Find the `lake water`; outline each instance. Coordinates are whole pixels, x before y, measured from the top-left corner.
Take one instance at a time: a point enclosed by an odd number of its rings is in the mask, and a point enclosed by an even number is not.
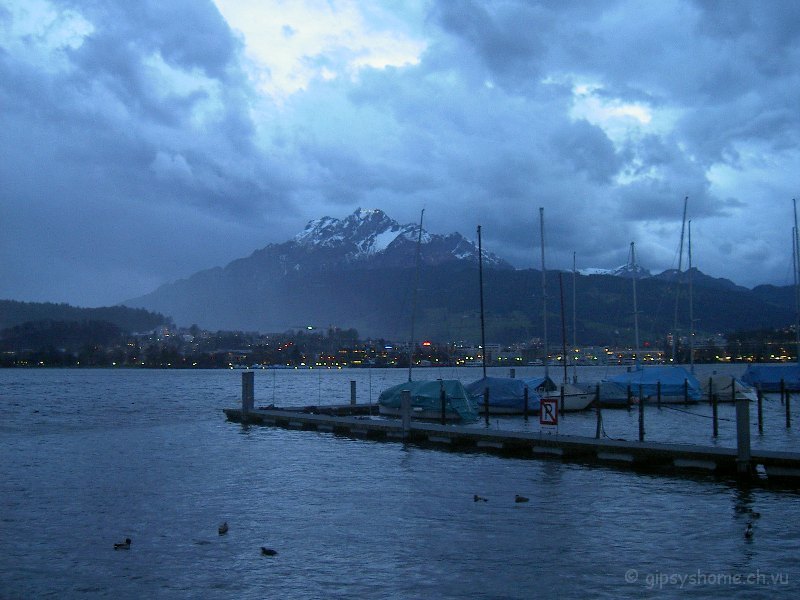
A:
[[[221,409],[241,404],[241,371],[121,370],[40,370],[0,370],[0,598],[80,597],[247,598],[610,598],[693,594],[699,597],[797,597],[800,592],[800,492],[759,486],[745,489],[730,481],[709,477],[669,477],[547,460],[525,460],[344,438],[325,433],[242,426],[226,421]],[[375,401],[381,389],[408,378],[405,370],[256,371],[256,404],[296,405],[349,403],[351,379],[357,382],[358,403]],[[646,412],[647,440],[735,446],[733,407],[720,405],[720,437],[713,439],[709,406],[702,404],[673,409],[649,407]],[[759,436],[753,415],[752,447],[797,450],[797,424],[785,428],[784,407],[774,398],[765,401],[765,433]],[[638,411],[604,410],[604,430],[609,437],[638,440]],[[565,415],[560,432],[594,436],[595,414]],[[477,379],[481,370],[421,369],[414,376]],[[538,429],[538,420],[492,419],[488,427]],[[582,369],[581,380],[608,375],[605,369]],[[114,551],[113,543],[132,538],[130,551]],[[756,534],[748,541],[742,533],[752,518]],[[277,557],[260,556],[261,545],[277,549]],[[230,533],[219,537],[216,526],[227,520]],[[531,498],[528,503],[514,503],[515,493]],[[534,369],[517,369],[517,375],[540,374]],[[473,502],[474,493],[486,497],[489,502]]]

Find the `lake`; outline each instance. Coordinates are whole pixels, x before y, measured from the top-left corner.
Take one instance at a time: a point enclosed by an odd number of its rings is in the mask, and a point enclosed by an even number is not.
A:
[[[796,597],[800,591],[798,556],[800,493],[791,490],[740,486],[726,479],[645,474],[607,467],[434,450],[402,444],[350,439],[325,433],[243,426],[225,421],[221,408],[241,405],[241,371],[216,370],[0,370],[0,598],[64,597],[275,598],[610,598],[692,594],[704,597]],[[375,402],[381,389],[408,379],[405,370],[257,370],[256,404],[301,405],[349,403],[351,381],[356,381],[358,403]],[[720,405],[720,436],[714,440],[708,404],[646,410],[647,440],[735,446],[733,406]],[[765,432],[759,436],[751,413],[753,447],[798,451],[796,423],[787,429],[779,400],[765,400]],[[638,410],[604,410],[605,435],[638,440]],[[563,433],[594,436],[596,417],[591,413],[565,415],[560,427]],[[414,378],[480,378],[480,369],[418,369]],[[492,418],[488,427],[539,429],[537,419]],[[602,378],[609,370],[600,367],[579,369],[580,379]],[[113,543],[132,538],[131,549],[114,551]],[[541,367],[517,369],[517,375],[540,374]],[[756,534],[749,540],[742,535],[750,519]],[[261,556],[261,545],[276,549],[277,556]],[[231,529],[222,537],[216,527],[225,520]],[[529,503],[514,503],[515,493],[529,497]],[[700,378],[713,367],[697,366]],[[506,375],[508,370],[491,369],[491,374]],[[474,502],[475,493],[489,501]]]

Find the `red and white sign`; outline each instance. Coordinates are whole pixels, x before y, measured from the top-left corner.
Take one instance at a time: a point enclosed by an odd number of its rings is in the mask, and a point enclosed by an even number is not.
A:
[[[549,398],[547,399],[543,398],[540,402],[540,425],[549,426],[558,426],[558,398]]]

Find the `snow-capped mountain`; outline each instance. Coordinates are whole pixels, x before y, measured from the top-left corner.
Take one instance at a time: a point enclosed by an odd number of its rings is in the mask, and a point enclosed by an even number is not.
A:
[[[378,209],[359,209],[344,219],[325,217],[310,221],[302,232],[297,235],[289,242],[280,246],[284,254],[284,262],[291,257],[295,263],[287,266],[295,270],[317,266],[313,257],[322,258],[325,265],[330,266],[332,261],[342,266],[358,266],[364,268],[380,268],[390,266],[412,266],[419,235],[419,226],[415,224],[400,224]],[[445,235],[431,234],[423,229],[421,238],[420,255],[423,264],[440,264],[451,261],[470,261],[476,265],[478,256],[478,247],[458,233]],[[483,251],[484,266],[498,268],[513,269],[512,265],[494,254]]]
[[[438,235],[423,231],[419,251],[423,268],[414,270],[419,234],[418,224],[401,225],[381,211],[360,209],[343,219],[327,217],[310,221],[302,232],[285,242],[267,246],[225,266],[204,270],[123,304],[167,314],[179,325],[195,324],[210,329],[279,332],[302,325],[353,327],[364,337],[406,338],[411,317],[411,291],[419,292],[416,328],[426,339],[476,339],[480,329],[476,245],[457,233]],[[673,326],[673,311],[658,311],[664,297],[675,295],[674,279],[682,281],[689,273],[666,272],[655,276],[639,265],[634,271],[626,265],[612,270],[585,269],[583,275],[608,275],[604,277],[588,277],[577,286],[580,295],[576,301],[582,322],[578,336],[588,342],[604,343],[610,328],[632,334],[627,316],[620,320],[620,299],[629,296],[628,277],[649,278],[639,291],[639,307],[649,318],[641,320],[642,337],[659,338]],[[727,281],[709,278],[692,269],[695,316],[709,331],[726,331],[741,327],[758,328],[777,326],[793,319],[793,295],[787,291],[776,304],[773,291],[766,288],[756,295]],[[537,297],[540,273],[530,269],[516,270],[497,256],[484,252],[483,265],[491,268],[486,273],[485,300],[494,339],[512,341],[535,336],[541,325],[541,295]],[[552,305],[549,312],[558,313],[558,306]]]
[[[401,225],[379,210],[359,209],[344,219],[325,217],[310,221],[301,233],[281,244],[271,244],[225,266],[204,270],[176,282],[164,285],[147,295],[123,302],[130,307],[156,307],[180,323],[194,323],[213,328],[279,331],[299,322],[350,322],[358,325],[362,319],[383,319],[396,325],[398,308],[387,309],[409,290],[409,272],[414,272],[419,233],[418,224]],[[458,233],[443,235],[432,234],[423,230],[419,252],[423,278],[426,270],[437,270],[458,281],[460,277],[471,278],[478,265],[478,247]],[[493,271],[514,272],[513,266],[497,256],[483,250],[483,266]],[[377,331],[375,323],[359,325],[363,331]]]
[[[402,227],[380,210],[375,209],[369,210],[359,208],[353,214],[342,220],[329,217],[313,220],[308,223],[303,231],[294,237],[294,241],[304,246],[324,246],[333,247],[341,244],[350,243],[354,244],[358,252],[364,254],[371,254],[385,250],[398,236],[403,236],[411,242],[418,227],[410,224]]]
[[[578,272],[583,275],[607,275],[628,278],[636,277],[638,279],[653,277],[650,271],[640,265],[631,266],[630,264],[626,264],[612,269],[591,268],[579,269]]]

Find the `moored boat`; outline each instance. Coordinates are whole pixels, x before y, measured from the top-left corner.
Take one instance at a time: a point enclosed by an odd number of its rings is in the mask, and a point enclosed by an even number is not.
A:
[[[496,377],[484,377],[465,386],[467,392],[481,413],[485,411],[485,393],[488,389],[488,413],[495,415],[515,415],[524,414],[526,409],[530,413],[538,413],[540,406],[540,395],[535,390],[528,387],[523,379]]]
[[[762,365],[758,365],[750,364],[747,368],[741,379],[743,383],[748,384],[765,393],[780,393],[782,384],[784,390],[795,391],[800,390],[800,365],[796,364]]]
[[[749,401],[757,401],[757,393],[755,389],[738,378],[716,373],[703,381],[703,399],[710,399],[715,398],[718,403],[730,402],[734,402],[739,399],[745,399]]]
[[[699,402],[702,398],[702,389],[696,377],[681,366],[648,366],[637,369],[608,378],[607,381],[613,382],[626,388],[630,386],[633,393],[649,402],[660,402],[664,404],[682,404]]]
[[[411,381],[393,386],[381,392],[378,401],[379,413],[386,416],[401,417],[401,400],[403,391],[409,391],[411,404],[411,417],[415,419],[436,421],[441,420],[443,411],[445,420],[469,422],[477,420],[478,416],[477,407],[459,380],[439,380]]]
[[[599,401],[601,407],[616,408],[620,407],[624,408],[634,404],[638,404],[638,398],[633,388],[629,391],[628,387],[618,383],[607,381],[601,381],[596,384],[599,388]]]
[[[541,396],[541,398],[550,400],[557,399],[564,412],[573,412],[585,410],[591,405],[595,397],[595,392],[576,384],[566,383],[560,385],[556,385],[549,376],[528,378],[523,380],[527,386]],[[562,391],[563,387],[563,408],[561,403]]]

